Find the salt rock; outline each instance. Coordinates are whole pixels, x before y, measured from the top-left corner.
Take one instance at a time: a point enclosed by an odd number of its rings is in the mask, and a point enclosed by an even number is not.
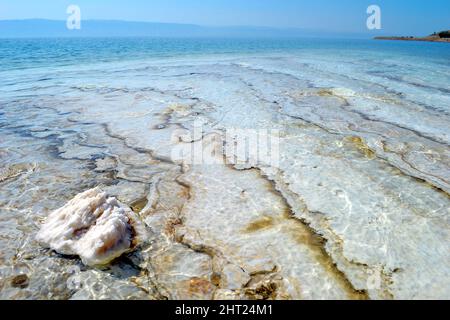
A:
[[[130,208],[122,204],[115,197],[109,197],[97,187],[79,194],[60,209],[55,210],[50,214],[37,235],[36,239],[44,246],[64,255],[78,255],[84,264],[90,266],[98,266],[105,265],[132,249],[136,231],[133,224],[137,221],[135,215]]]

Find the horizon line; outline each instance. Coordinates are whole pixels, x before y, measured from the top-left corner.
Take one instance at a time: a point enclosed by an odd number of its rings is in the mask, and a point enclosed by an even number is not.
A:
[[[92,19],[83,19],[80,21],[89,22],[110,22],[131,23],[154,24],[188,26],[208,28],[246,28],[269,29],[281,31],[302,31],[325,32],[336,34],[344,34],[365,35],[369,35],[371,32],[365,32],[345,30],[337,30],[319,29],[304,27],[273,26],[255,25],[210,25],[191,23],[169,22],[148,21],[136,20],[105,19],[97,18]],[[39,21],[60,22],[65,23],[67,20],[63,19],[33,18],[22,18],[18,19],[0,19],[0,22],[28,21]]]

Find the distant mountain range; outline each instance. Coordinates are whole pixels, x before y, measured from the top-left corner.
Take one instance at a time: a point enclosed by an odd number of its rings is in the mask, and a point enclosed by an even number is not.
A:
[[[343,33],[291,28],[253,27],[247,26],[225,27],[212,27],[187,24],[158,23],[144,22],[136,22],[112,20],[82,20],[80,30],[69,30],[66,26],[66,21],[35,19],[29,19],[25,20],[0,20],[0,38],[9,38],[60,37],[127,37],[131,36],[136,37],[330,37],[336,37],[369,38],[368,34]]]

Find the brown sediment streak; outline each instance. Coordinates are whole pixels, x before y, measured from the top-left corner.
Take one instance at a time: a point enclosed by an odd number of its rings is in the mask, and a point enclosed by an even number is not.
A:
[[[175,182],[184,188],[187,200],[190,200],[191,198],[191,186],[188,184],[182,181],[180,178],[181,175],[179,175],[175,180]]]
[[[130,206],[132,210],[136,213],[140,213],[146,206],[148,202],[148,201],[147,197],[143,197],[133,202]]]
[[[323,236],[314,229],[305,219],[297,217],[292,209],[290,213],[290,218],[298,221],[305,225],[311,232],[318,235],[324,245],[318,247],[326,259],[326,263],[330,264],[339,280],[341,280],[344,286],[347,286],[350,298],[357,299],[351,294],[356,294],[356,297],[359,297],[363,299],[371,299],[366,290],[359,290],[354,287],[351,282],[346,276],[344,272],[339,269],[333,259],[328,253],[325,248],[325,245],[329,239]],[[359,267],[365,271],[372,271],[372,269],[369,265],[356,261],[347,259],[344,254],[343,249],[343,241],[328,224],[325,220],[325,224],[323,227],[326,232],[330,234],[329,238],[333,239],[333,245],[342,259],[348,264]],[[273,179],[262,174],[262,176],[267,178],[276,192],[280,194],[287,193],[289,194],[286,196],[282,196],[289,206],[288,196],[290,198],[300,197],[301,196],[289,190],[283,182],[276,179]],[[381,276],[383,283],[380,293],[385,299],[394,299],[393,294],[389,291],[389,287],[392,283],[391,274],[381,270]],[[307,208],[302,198],[299,199],[302,206],[301,210],[311,215],[316,215],[325,216],[324,212],[312,211]],[[393,273],[397,272],[395,268],[392,272]]]
[[[275,182],[258,170],[262,178],[269,182],[272,187],[270,190],[281,198],[286,208],[283,218],[286,224],[285,227],[289,232],[293,239],[302,244],[307,245],[314,254],[317,260],[325,269],[328,273],[334,277],[345,291],[346,291],[349,298],[355,300],[368,300],[370,295],[364,290],[357,290],[346,276],[344,272],[341,271],[326,250],[324,245],[327,243],[327,239],[311,227],[306,221],[295,216],[295,214],[287,199],[283,195],[277,188]]]
[[[376,152],[375,152],[372,150],[370,148],[364,141],[361,137],[355,136],[349,136],[351,137],[346,137],[345,139],[353,144],[362,154],[369,159],[373,159],[376,158]]]
[[[280,221],[278,221],[272,217],[266,216],[265,216],[249,224],[244,231],[246,233],[251,233],[270,228],[277,224]]]
[[[295,216],[290,212],[290,218],[287,214],[285,219],[289,219],[291,224],[289,227],[291,232],[290,233],[293,238],[300,243],[308,245],[314,254],[317,260],[324,268],[328,273],[332,275],[345,290],[349,298],[355,300],[367,300],[370,298],[365,290],[357,290],[346,276],[338,267],[326,250],[325,247],[327,240],[319,234],[306,223]]]

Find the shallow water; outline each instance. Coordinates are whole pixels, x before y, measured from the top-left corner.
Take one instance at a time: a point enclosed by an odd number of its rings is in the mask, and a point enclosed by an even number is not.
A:
[[[160,299],[164,298],[225,299],[267,298],[284,299],[407,299],[450,298],[449,220],[450,160],[450,48],[448,44],[354,40],[111,39],[0,40],[0,297],[10,299]],[[147,237],[137,250],[102,269],[87,268],[75,257],[65,257],[40,247],[33,238],[47,215],[82,191],[99,186],[139,213],[147,229]],[[200,119],[204,125],[203,145],[218,147],[212,136],[223,137],[229,128],[276,129],[280,132],[279,164],[264,163],[231,165],[193,165],[172,161],[173,148],[199,143],[178,139],[177,132],[191,128]]]

